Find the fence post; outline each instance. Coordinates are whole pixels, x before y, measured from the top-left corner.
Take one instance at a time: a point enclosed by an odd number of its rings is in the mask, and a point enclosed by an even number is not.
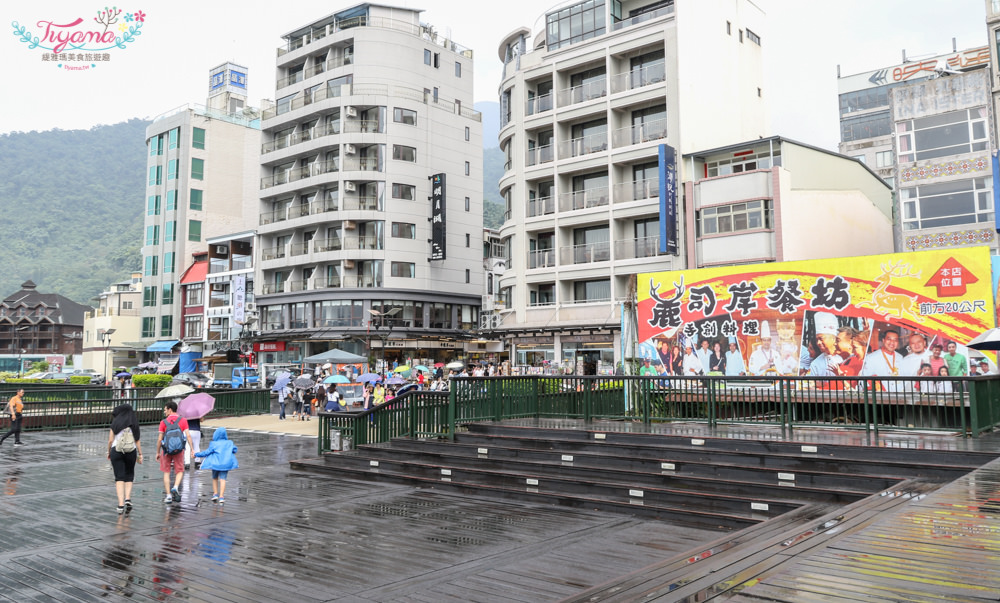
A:
[[[448,437],[449,441],[454,442],[455,438],[456,426],[457,387],[450,387],[448,394],[449,398],[447,411],[448,431]]]
[[[708,419],[708,423],[711,428],[717,427],[717,415],[715,406],[716,398],[715,391],[716,383],[714,378],[706,378],[707,392],[707,401],[708,407],[707,411]]]
[[[965,426],[965,413],[961,412],[962,419],[963,437],[968,437],[968,429],[971,429],[972,437],[978,437],[979,427],[978,398],[979,400],[978,389],[978,381],[970,379],[963,384],[968,386],[970,411],[969,416],[969,425]]]
[[[531,413],[535,419],[539,419],[539,394],[538,389],[539,380],[538,376],[527,376],[530,380],[532,387],[530,402],[531,407],[530,409]]]

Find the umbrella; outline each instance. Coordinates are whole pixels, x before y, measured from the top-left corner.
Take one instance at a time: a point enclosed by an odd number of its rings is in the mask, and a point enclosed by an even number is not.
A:
[[[980,334],[968,343],[966,347],[982,351],[996,351],[1000,350],[1000,328],[992,328]]]
[[[170,398],[183,396],[194,392],[196,390],[185,384],[175,384],[164,388],[160,392],[156,394],[155,398]]]
[[[417,371],[420,372],[428,372],[426,373],[432,372],[426,366],[422,365],[418,365],[412,368]]]
[[[157,368],[159,363],[151,361],[149,362],[143,363],[138,365],[138,368],[147,369],[153,368]]]
[[[215,400],[213,396],[203,392],[199,392],[190,395],[181,400],[178,406],[178,412],[184,417],[188,419],[199,419],[209,413],[214,407]]]
[[[449,369],[453,369],[457,370],[465,367],[465,363],[458,361],[452,361],[444,366]]]
[[[277,376],[274,384],[271,390],[273,392],[277,392],[285,388],[291,381],[291,375],[288,373],[282,373]]]
[[[295,379],[292,383],[293,386],[297,388],[304,389],[311,388],[314,384],[312,377],[308,375],[301,375]]]
[[[323,370],[324,369],[331,369],[333,365],[331,365],[333,364],[328,362],[322,365]]]
[[[438,362],[433,365],[435,369],[436,368],[441,368],[445,366],[445,364],[441,362]]]
[[[132,374],[128,372],[121,372],[114,375],[115,378],[123,378],[130,379],[132,376]]]
[[[380,375],[373,373],[365,373],[356,378],[357,382],[364,383],[375,383],[380,381],[383,379]]]
[[[390,378],[385,382],[390,385],[395,385],[406,384],[408,380],[398,376]]]
[[[411,367],[408,365],[401,365],[396,368],[395,368],[393,372],[397,373],[401,373],[406,372],[411,370]]]
[[[338,384],[351,383],[350,379],[342,375],[333,375],[324,379],[323,383],[329,384],[334,383]]]

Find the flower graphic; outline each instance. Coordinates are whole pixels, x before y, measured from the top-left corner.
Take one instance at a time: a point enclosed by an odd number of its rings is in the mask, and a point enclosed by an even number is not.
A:
[[[125,32],[128,28],[128,27],[127,23],[121,23],[118,27],[119,31],[121,32]]]
[[[133,14],[136,21],[140,22],[144,22],[146,14],[140,10]]]
[[[130,22],[133,21],[133,15],[127,12],[124,18],[126,22]]]

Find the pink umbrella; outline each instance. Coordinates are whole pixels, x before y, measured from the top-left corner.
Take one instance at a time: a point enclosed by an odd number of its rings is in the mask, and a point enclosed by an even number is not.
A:
[[[208,394],[203,392],[199,392],[190,395],[180,401],[178,405],[178,412],[184,417],[188,419],[198,419],[208,414],[214,408],[215,398]]]

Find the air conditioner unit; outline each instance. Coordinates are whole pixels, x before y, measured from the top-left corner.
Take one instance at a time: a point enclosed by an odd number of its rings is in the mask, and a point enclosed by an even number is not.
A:
[[[255,303],[246,303],[245,306],[245,311],[248,312],[255,312],[257,308]]]
[[[228,247],[222,245],[218,245],[214,247],[217,254],[226,255],[228,255]]]
[[[352,106],[349,106],[345,107],[345,115],[348,117],[357,117],[358,113],[356,108]]]
[[[350,220],[347,220],[343,221],[343,228],[346,230],[354,230],[356,227],[356,222]]]
[[[345,154],[352,155],[356,154],[357,150],[355,146],[352,144],[345,144],[344,146],[344,150]]]
[[[350,192],[355,192],[356,190],[356,186],[354,182],[348,181],[344,184],[345,191]]]
[[[353,260],[344,260],[343,263],[343,267],[346,269],[354,269],[355,267],[355,261]]]

